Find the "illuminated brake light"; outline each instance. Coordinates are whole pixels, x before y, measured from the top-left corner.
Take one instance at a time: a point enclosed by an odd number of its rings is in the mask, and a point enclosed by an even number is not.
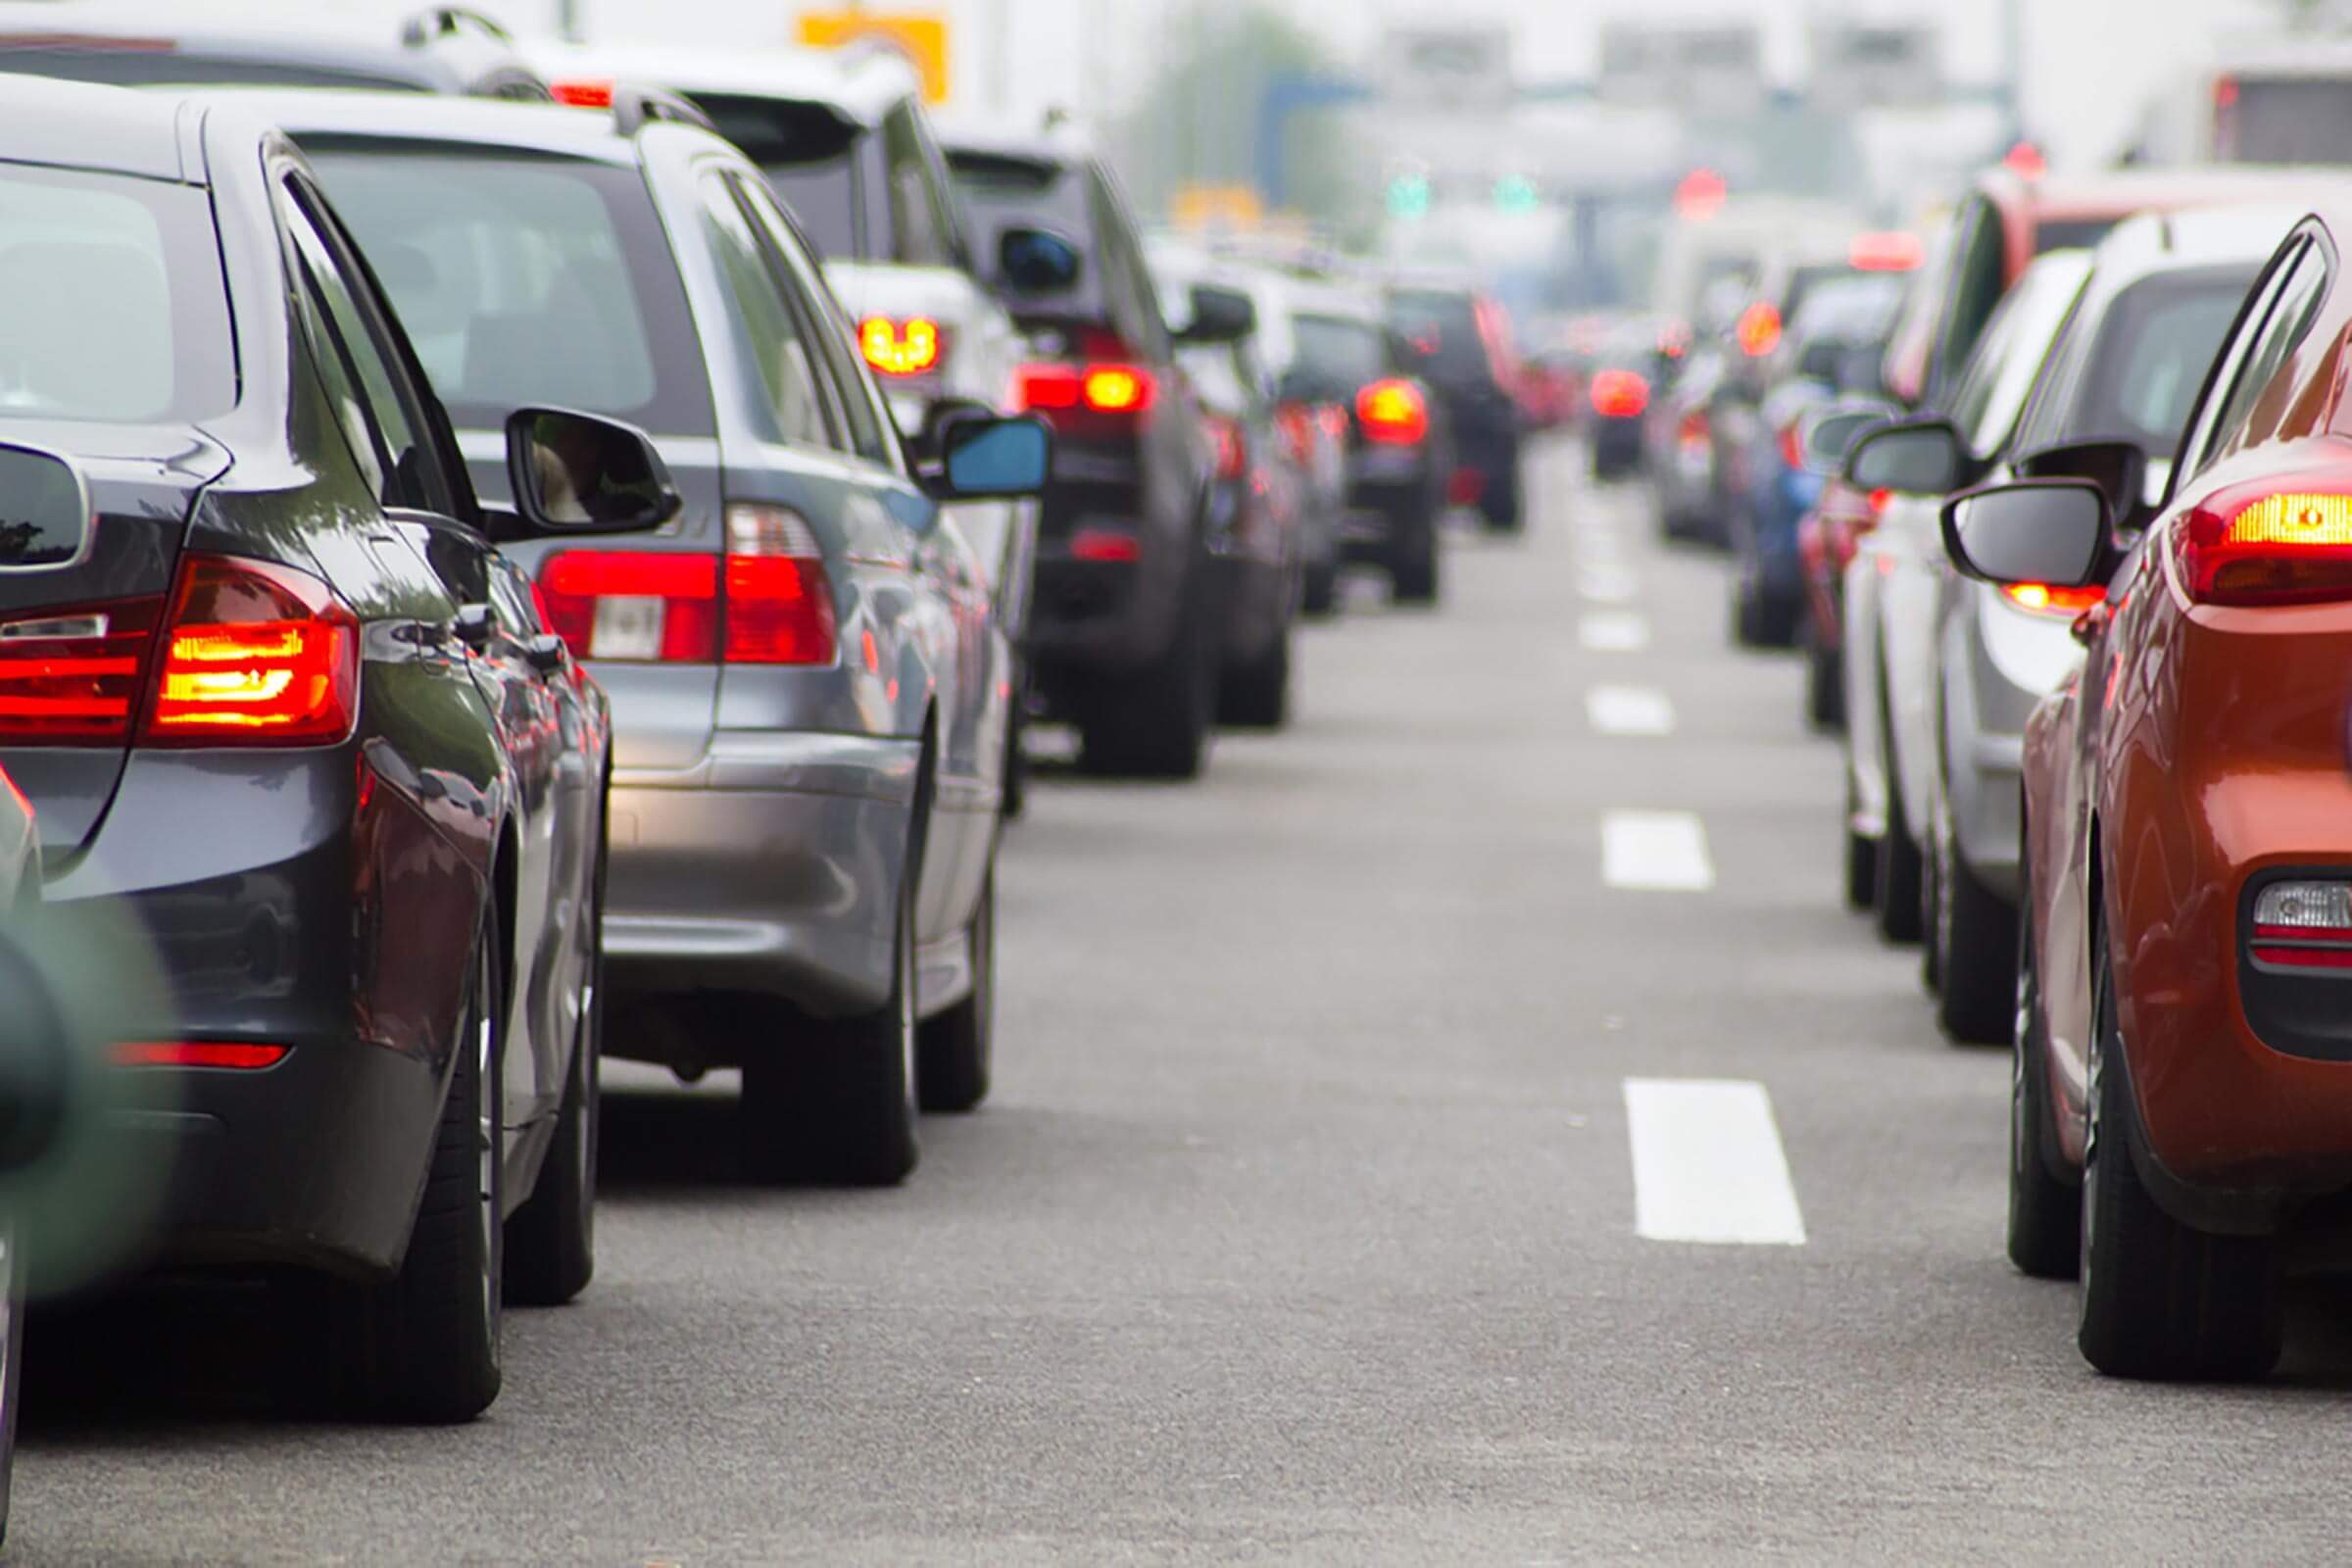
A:
[[[291,1048],[285,1045],[237,1042],[121,1042],[111,1049],[113,1064],[122,1067],[194,1067],[256,1070],[271,1067],[290,1054]]]
[[[787,507],[739,505],[728,508],[723,658],[730,663],[819,665],[833,662],[837,641],[836,613],[820,548],[807,520]]]
[[[1760,358],[1770,354],[1780,344],[1783,333],[1783,325],[1779,310],[1768,302],[1759,301],[1750,305],[1740,314],[1735,328],[1735,335],[1742,351],[1750,358]]]
[[[859,322],[858,337],[862,357],[878,373],[903,377],[930,372],[940,366],[945,350],[945,332],[937,321],[922,317],[900,320],[882,317],[870,317]]]
[[[1248,466],[1247,446],[1243,431],[1238,421],[1219,416],[1208,416],[1204,420],[1215,448],[1215,476],[1222,481],[1237,480],[1244,476]]]
[[[1778,440],[1778,450],[1784,466],[1789,470],[1803,472],[1806,468],[1801,427],[1798,422],[1790,422],[1781,430]]]
[[[1711,424],[1704,411],[1693,410],[1685,414],[1677,424],[1677,445],[1686,450],[1709,446],[1711,442]]]
[[[1041,364],[1021,367],[1015,377],[1014,400],[1018,409],[1025,412],[1102,416],[1131,418],[1147,411],[1154,401],[1155,384],[1149,368],[1121,364],[1065,365]]]
[[[1073,533],[1067,547],[1070,557],[1077,561],[1099,564],[1125,564],[1140,561],[1142,554],[1140,540],[1132,534],[1104,528],[1082,528]]]
[[[1373,382],[1359,390],[1356,402],[1356,417],[1366,441],[1384,445],[1419,445],[1429,432],[1429,411],[1420,389],[1410,382],[1398,378]]]
[[[2240,488],[2220,494],[2191,511],[2176,534],[2177,557],[2189,596],[2199,602],[2227,605],[2283,605],[2352,599],[2352,495],[2319,491],[2293,491],[2266,494]]]
[[[359,682],[358,618],[316,577],[273,564],[220,557],[190,556],[181,568],[142,740],[151,745],[282,744],[338,741],[350,732],[356,715]]]
[[[2029,582],[2004,584],[2002,592],[2010,602],[2024,610],[2067,616],[2073,616],[2104,601],[2106,594],[2104,587],[2056,585]]]
[[[165,601],[159,596],[82,608],[51,608],[22,618],[0,622],[0,741],[21,745],[122,743],[129,737],[141,677]]]
[[[1135,367],[1105,365],[1089,368],[1083,378],[1081,400],[1087,409],[1105,414],[1140,413],[1150,405],[1154,385],[1149,372]]]
[[[595,109],[611,109],[613,103],[614,85],[611,80],[574,79],[554,81],[550,85],[550,93],[556,103],[571,107]]]
[[[1603,369],[1593,374],[1588,394],[1591,407],[1597,416],[1609,418],[1637,418],[1645,412],[1649,399],[1649,388],[1645,379],[1636,372],[1622,369]]]
[[[2257,961],[2284,967],[2352,969],[2352,883],[2337,881],[2274,882],[2261,890],[2256,899],[2251,921],[2249,949]]]

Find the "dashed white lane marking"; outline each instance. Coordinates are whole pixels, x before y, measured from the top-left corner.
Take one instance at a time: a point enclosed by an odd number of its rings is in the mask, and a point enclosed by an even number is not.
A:
[[[1639,594],[1639,577],[1633,570],[1623,565],[1595,564],[1584,566],[1579,572],[1578,583],[1579,592],[1585,600],[1596,604],[1619,605],[1633,602]]]
[[[1645,617],[1636,613],[1612,611],[1587,613],[1579,620],[1579,639],[1583,648],[1592,651],[1611,652],[1637,652],[1648,647],[1649,627]]]
[[[1645,1240],[1723,1245],[1802,1245],[1807,1237],[1769,1098],[1762,1084],[1753,1081],[1627,1079],[1624,1086],[1635,1186],[1637,1234]]]
[[[1652,891],[1703,891],[1712,887],[1715,879],[1703,825],[1695,813],[1619,808],[1605,812],[1601,820],[1603,880],[1612,888]]]
[[[1612,736],[1663,737],[1672,734],[1676,720],[1671,703],[1662,692],[1642,687],[1598,686],[1587,691],[1586,702],[1589,723],[1596,733]]]

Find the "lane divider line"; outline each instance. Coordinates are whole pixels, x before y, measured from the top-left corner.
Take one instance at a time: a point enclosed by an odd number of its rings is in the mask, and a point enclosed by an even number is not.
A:
[[[1649,1241],[1713,1245],[1802,1246],[1807,1237],[1768,1093],[1760,1082],[1738,1080],[1628,1079],[1623,1082],[1635,1185],[1637,1236]]]
[[[1603,685],[1589,689],[1585,697],[1589,725],[1598,734],[1609,736],[1657,737],[1672,735],[1676,724],[1673,706],[1665,694],[1652,688]]]
[[[1609,652],[1637,652],[1646,648],[1649,642],[1649,628],[1646,618],[1637,613],[1611,611],[1588,613],[1580,617],[1578,631],[1581,646],[1589,651]]]
[[[1715,876],[1702,821],[1692,812],[1612,808],[1601,816],[1602,875],[1607,887],[1642,891],[1704,891],[1714,886]]]
[[[1595,564],[1584,565],[1579,574],[1578,585],[1580,595],[1588,602],[1606,605],[1621,605],[1634,602],[1639,594],[1639,577],[1630,567],[1614,564]]]

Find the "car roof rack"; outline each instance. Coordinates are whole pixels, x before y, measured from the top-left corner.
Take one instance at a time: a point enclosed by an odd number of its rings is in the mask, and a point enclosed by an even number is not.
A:
[[[615,83],[612,89],[612,110],[618,131],[623,137],[633,137],[648,123],[659,122],[680,123],[716,133],[717,127],[706,113],[681,95],[659,87]]]

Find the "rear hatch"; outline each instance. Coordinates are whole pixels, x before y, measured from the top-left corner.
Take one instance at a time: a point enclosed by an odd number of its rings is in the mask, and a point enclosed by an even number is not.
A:
[[[112,799],[129,752],[139,700],[194,499],[228,466],[226,452],[193,428],[102,426],[0,420],[0,440],[71,457],[88,483],[95,526],[87,557],[74,565],[36,572],[0,572],[0,761],[33,808],[50,872],[88,842]]]
[[[680,516],[658,532],[582,543],[526,543],[508,550],[547,589],[563,573],[590,606],[576,622],[558,624],[612,697],[619,767],[684,770],[707,755],[715,720],[718,669],[708,636],[716,592],[710,572],[668,557],[714,558],[723,545],[720,466],[709,379],[673,255],[640,169],[570,158],[316,134],[299,136],[341,215],[365,247],[455,425],[477,491],[489,502],[508,499],[504,422],[514,409],[535,404],[583,409],[632,422],[652,434],[686,500]]]

